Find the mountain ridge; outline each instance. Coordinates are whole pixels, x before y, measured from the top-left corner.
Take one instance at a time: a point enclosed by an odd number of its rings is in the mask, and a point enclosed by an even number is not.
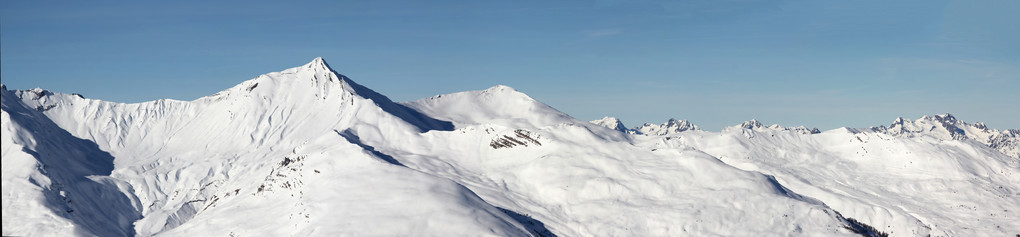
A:
[[[30,182],[33,161],[56,167],[54,160],[79,158],[74,152],[46,153],[66,148],[32,146],[33,134],[8,118],[23,113],[36,115],[29,121],[52,121],[51,130],[110,154],[112,170],[100,182],[119,191],[105,193],[133,200],[127,213],[135,211],[141,216],[125,226],[136,235],[352,235],[385,236],[427,233],[438,235],[487,234],[505,236],[700,235],[852,235],[862,228],[903,235],[996,235],[1020,228],[1008,213],[1020,211],[1020,204],[1009,200],[1020,195],[1020,165],[1017,160],[979,143],[915,133],[892,135],[872,129],[836,129],[822,132],[801,127],[765,126],[755,120],[718,132],[702,131],[688,121],[671,119],[652,135],[630,134],[618,119],[599,124],[578,120],[508,86],[433,96],[410,102],[394,102],[336,72],[320,57],[307,64],[254,78],[213,95],[190,101],[161,100],[132,104],[106,102],[42,90],[8,91],[3,85],[4,145],[4,234],[41,233],[13,227],[20,214],[6,211],[13,205],[49,208],[55,204],[11,196],[17,194],[62,197],[92,207],[113,204],[97,193],[73,189],[45,194],[53,185]],[[99,214],[83,207],[70,214],[35,209],[31,213],[55,217],[48,220],[33,218],[29,224],[66,225],[64,215]],[[94,230],[74,231],[56,229],[42,234],[85,235],[119,235]],[[965,126],[944,116],[939,120],[958,127]],[[983,125],[972,124],[974,131],[984,131]]]
[[[896,118],[888,127],[883,125],[866,128],[849,128],[845,127],[836,129],[847,129],[856,133],[865,132],[874,132],[903,137],[930,136],[946,140],[974,140],[1006,154],[1006,155],[1020,159],[1020,129],[1006,129],[1002,130],[989,128],[981,122],[971,124],[958,119],[950,113],[943,114],[925,115],[915,120],[911,120],[901,117]],[[630,129],[624,128],[620,129],[623,123],[613,117],[606,117],[602,119],[590,121],[591,123],[626,133],[645,135],[665,136],[679,134],[688,130],[700,130],[697,126],[686,120],[670,119],[667,123],[659,125],[647,123],[641,126]],[[815,134],[823,132],[817,128],[808,128],[803,126],[791,127],[786,127],[776,124],[767,126],[755,119],[752,119],[737,125],[726,127],[721,131],[738,131],[742,130],[761,131],[792,131],[807,134]]]

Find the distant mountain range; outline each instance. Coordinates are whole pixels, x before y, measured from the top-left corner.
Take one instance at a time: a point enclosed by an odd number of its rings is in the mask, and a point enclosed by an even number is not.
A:
[[[1010,156],[1020,159],[1020,129],[1008,129],[1004,130],[990,129],[980,122],[972,124],[956,119],[953,115],[947,113],[931,116],[924,116],[916,120],[911,121],[901,117],[896,119],[890,126],[880,126],[861,129],[849,129],[856,133],[869,132],[875,132],[905,138],[921,136],[929,136],[945,140],[971,140],[979,142]],[[686,120],[669,119],[665,124],[652,124],[646,123],[640,127],[628,128],[618,119],[614,117],[606,117],[589,122],[626,133],[634,134],[664,136],[678,134],[691,130],[700,130],[696,125]],[[739,125],[724,128],[724,130],[735,130],[744,129],[764,131],[770,130],[781,131],[794,131],[806,134],[816,134],[822,132],[816,128],[809,129],[802,126],[788,128],[777,124],[766,126],[756,120],[752,119]]]

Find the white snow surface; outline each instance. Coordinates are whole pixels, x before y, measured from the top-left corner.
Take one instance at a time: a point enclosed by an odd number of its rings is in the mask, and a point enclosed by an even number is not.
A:
[[[399,104],[338,74],[319,57],[306,65],[263,75],[216,94],[191,101],[161,100],[131,104],[108,102],[37,89],[20,91],[2,90],[3,235],[54,236],[638,236],[811,236],[856,235],[851,229],[863,230],[861,223],[895,236],[1000,236],[1020,233],[1020,158],[1016,157],[1016,130],[992,130],[942,115],[887,127],[820,131],[800,127],[764,126],[755,120],[717,132],[702,131],[688,121],[671,120],[665,124],[627,130],[618,119],[606,118],[591,123],[576,119],[507,86],[437,96]],[[959,129],[927,129],[929,124],[952,125]]]
[[[410,102],[402,103],[432,117],[440,120],[453,122],[458,128],[467,126],[485,124],[499,125],[518,128],[537,128],[579,121],[508,86],[498,85],[487,89],[478,91],[470,91],[439,95]]]

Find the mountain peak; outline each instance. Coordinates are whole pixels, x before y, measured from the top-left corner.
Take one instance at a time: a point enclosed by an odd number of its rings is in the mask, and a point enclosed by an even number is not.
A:
[[[643,125],[634,129],[638,134],[653,135],[669,135],[691,130],[700,130],[700,128],[687,120],[678,120],[674,118],[670,118],[666,123],[660,124],[652,124],[646,123]]]
[[[937,114],[932,117],[937,121],[944,123],[954,123],[958,120],[951,114],[948,113],[944,114]]]
[[[332,72],[337,72],[331,68],[322,57],[317,57],[307,64],[302,67],[314,70],[320,70]]]
[[[906,121],[907,120],[903,117],[897,117],[890,126],[891,127],[895,126],[896,125],[901,125],[905,123]]]
[[[764,125],[757,120],[756,119],[752,119],[752,120],[744,122],[740,125],[739,126],[739,127],[747,129],[751,129],[764,127]]]
[[[590,121],[590,122],[594,124],[599,125],[615,130],[623,132],[627,132],[628,130],[624,124],[618,118],[606,116],[607,117],[605,117],[601,119]]]
[[[256,78],[241,83],[230,89],[205,98],[216,102],[228,96],[236,96],[240,98],[263,98],[259,100],[249,100],[265,106],[273,106],[302,107],[312,101],[317,101],[334,108],[342,106],[355,105],[359,101],[367,102],[358,106],[370,106],[365,108],[376,107],[380,110],[368,109],[375,111],[381,110],[390,116],[394,116],[415,127],[421,132],[432,130],[453,130],[452,123],[431,118],[405,106],[394,102],[386,96],[355,82],[348,77],[333,70],[322,57],[316,57],[310,62],[301,66],[289,68],[279,72],[273,72],[261,75]]]
[[[505,85],[498,85],[483,90],[467,91],[440,95],[409,102],[404,102],[403,104],[436,118],[455,122],[458,124],[466,126],[478,124],[493,124],[510,127],[525,128],[537,128],[563,124],[581,122],[525,94]]]
[[[983,123],[979,122],[972,124],[959,120],[949,113],[944,114],[926,115],[916,120],[911,120],[899,117],[888,127],[883,126],[870,128],[871,130],[896,136],[909,137],[921,135],[925,135],[947,140],[962,140],[971,139],[983,143],[1008,155],[1014,157],[1020,157],[1020,139],[1016,136],[1015,129],[999,130],[990,129]]]
[[[746,121],[738,125],[727,127],[723,131],[743,130],[764,131],[786,131],[795,132],[803,134],[817,134],[822,132],[817,128],[809,128],[804,126],[786,127],[778,124],[774,124],[766,126],[756,119],[751,119],[753,120]]]
[[[905,119],[902,117],[897,118],[889,127],[889,129],[905,130],[918,130],[918,131],[926,129],[931,130],[930,127],[934,126],[944,128],[953,131],[958,130],[958,127],[966,127],[971,125],[957,119],[952,114],[946,113],[947,114],[925,115],[918,119],[913,121]]]

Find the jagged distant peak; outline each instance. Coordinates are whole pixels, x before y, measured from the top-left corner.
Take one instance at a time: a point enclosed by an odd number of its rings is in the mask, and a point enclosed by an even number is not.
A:
[[[750,129],[761,128],[765,126],[762,123],[755,119],[750,119],[752,120],[746,121],[744,122],[739,125],[738,126],[745,129]]]
[[[810,128],[803,126],[789,127],[785,127],[778,124],[774,124],[766,126],[762,123],[756,119],[751,119],[740,124],[724,128],[724,131],[731,130],[743,130],[766,131],[790,131],[797,132],[803,134],[817,134],[822,132],[817,128]]]
[[[894,120],[892,124],[889,125],[888,129],[895,130],[907,130],[917,132],[924,129],[931,131],[931,126],[935,126],[948,129],[952,132],[957,132],[957,127],[970,127],[983,130],[988,128],[982,123],[970,124],[958,119],[950,113],[944,113],[946,114],[925,115],[915,120],[910,120],[903,117],[899,117]],[[965,132],[961,130],[960,132]]]
[[[903,137],[928,136],[948,140],[974,140],[989,146],[1002,152],[1010,156],[1020,158],[1020,137],[1015,129],[1003,129],[1005,130],[990,129],[983,123],[979,122],[971,124],[957,118],[948,112],[947,114],[925,115],[915,120],[910,120],[899,116],[889,127],[882,126],[876,127],[871,127],[870,130],[895,136]]]
[[[686,120],[678,120],[674,118],[671,118],[667,120],[666,124],[669,125],[679,124],[684,123],[688,123],[688,121]]]
[[[937,114],[933,116],[930,116],[930,118],[937,120],[935,121],[946,122],[954,122],[958,120],[950,113],[946,113],[944,114]]]
[[[987,126],[982,122],[977,122],[972,125],[975,127],[981,129],[987,129]]]
[[[959,125],[963,125],[967,123],[959,120],[951,114],[946,113],[944,114],[928,115],[924,115],[919,118],[915,120],[911,120],[903,117],[899,117],[893,121],[893,123],[889,125],[889,129],[898,128],[902,128],[906,125],[934,125],[936,124],[942,127],[952,126]]]
[[[681,129],[690,130],[699,130],[700,128],[691,122],[687,120],[679,120],[672,118],[667,121],[666,125],[669,127],[673,127]]]
[[[590,121],[591,123],[602,126],[619,131],[623,132],[627,132],[628,130],[624,124],[618,118],[606,116],[606,117],[596,120]]]
[[[942,118],[955,120],[956,119],[953,115],[949,113],[944,113],[946,114],[936,115],[934,116]]]
[[[670,118],[666,123],[660,124],[654,124],[646,123],[641,126],[637,127],[633,129],[637,134],[654,135],[667,135],[684,132],[684,131],[699,130],[701,129],[691,122],[687,120],[678,120],[674,118]]]
[[[907,119],[903,117],[897,117],[890,126],[891,127],[898,125],[901,125],[907,121]]]

